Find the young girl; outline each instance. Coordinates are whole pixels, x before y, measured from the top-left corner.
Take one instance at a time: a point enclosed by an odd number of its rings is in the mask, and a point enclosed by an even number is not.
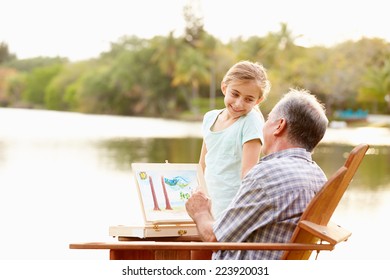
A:
[[[203,169],[208,192],[213,202],[212,207],[214,218],[218,218],[222,211],[226,209],[238,190],[242,179],[246,174],[259,160],[261,146],[263,141],[262,129],[264,119],[258,107],[259,103],[265,99],[270,89],[270,84],[264,67],[260,64],[247,61],[241,61],[232,66],[225,75],[221,83],[221,89],[224,95],[224,103],[226,108],[219,110],[211,110],[204,115],[202,127],[203,141],[199,162]]]

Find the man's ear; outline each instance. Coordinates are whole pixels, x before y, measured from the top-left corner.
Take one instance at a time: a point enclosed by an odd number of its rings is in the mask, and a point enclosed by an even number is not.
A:
[[[280,118],[282,119],[279,119],[276,125],[276,129],[275,130],[274,135],[279,135],[285,132],[287,125],[287,123],[285,119],[284,118]]]
[[[221,82],[221,90],[224,96],[226,94],[226,90],[227,86],[224,82]]]

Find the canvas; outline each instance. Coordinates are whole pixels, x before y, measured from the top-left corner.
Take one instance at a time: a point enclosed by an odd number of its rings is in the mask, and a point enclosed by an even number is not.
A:
[[[207,194],[207,190],[202,169],[199,164],[187,163],[164,163],[132,163],[132,169],[136,187],[139,197],[142,213],[142,224],[109,226],[109,235],[119,239],[128,238],[136,238],[147,239],[159,237],[170,237],[177,238],[198,236],[196,225],[186,212],[185,203],[194,191],[199,189]]]
[[[192,219],[188,215],[185,208],[185,203],[191,195],[194,190],[201,189],[207,193],[207,191],[202,170],[199,164],[195,164],[185,163],[187,164],[157,163],[133,163],[132,167],[140,200],[145,222],[147,224],[180,223],[193,223]]]

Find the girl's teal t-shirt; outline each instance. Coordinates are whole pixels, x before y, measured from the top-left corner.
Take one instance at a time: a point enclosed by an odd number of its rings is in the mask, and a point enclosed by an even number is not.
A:
[[[263,135],[262,130],[264,123],[263,115],[254,109],[246,115],[242,116],[233,124],[221,131],[211,131],[211,128],[218,116],[223,110],[221,110],[213,110],[206,113],[203,119],[202,128],[203,138],[206,145],[207,151],[205,159],[206,166],[204,174],[207,188],[209,195],[212,200],[212,212],[215,219],[225,210],[239,189],[241,182],[241,167],[243,146],[245,142],[254,139],[260,139],[263,144]]]

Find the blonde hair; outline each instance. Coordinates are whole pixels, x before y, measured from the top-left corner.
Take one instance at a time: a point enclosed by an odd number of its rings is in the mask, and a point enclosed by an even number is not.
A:
[[[232,66],[227,72],[223,78],[222,82],[228,85],[230,82],[239,80],[240,81],[256,81],[259,86],[260,92],[260,98],[264,97],[263,98],[263,102],[267,97],[271,88],[271,84],[269,80],[264,66],[256,62],[244,61],[240,61]]]

